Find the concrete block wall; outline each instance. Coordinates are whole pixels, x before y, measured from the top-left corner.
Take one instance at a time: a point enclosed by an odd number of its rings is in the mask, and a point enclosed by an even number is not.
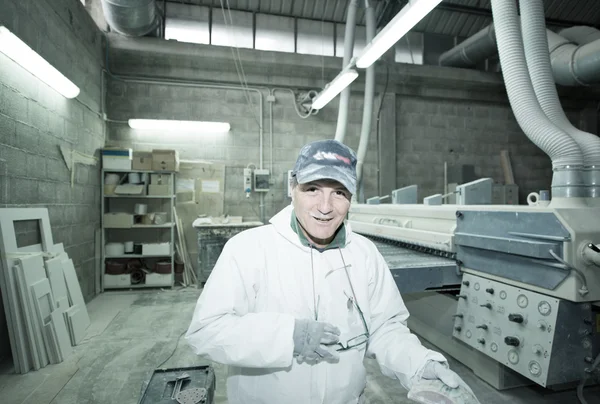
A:
[[[107,95],[107,113],[110,120],[109,127],[108,144],[131,147],[135,150],[151,150],[155,148],[173,148],[179,151],[181,160],[207,160],[226,164],[225,188],[225,214],[244,216],[246,220],[260,219],[260,195],[254,191],[247,199],[243,189],[243,169],[249,167],[261,168],[260,127],[262,123],[262,167],[271,170],[272,185],[269,192],[265,193],[265,216],[267,220],[292,201],[287,197],[286,172],[292,168],[300,148],[310,141],[334,137],[337,118],[337,103],[333,103],[318,114],[305,119],[299,116],[294,106],[295,94],[286,89],[255,87],[248,91],[241,88],[221,88],[217,85],[188,86],[159,83],[133,83],[111,78],[108,84]],[[126,120],[133,117],[187,120],[207,120],[227,122],[231,123],[231,132],[224,134],[191,134],[161,133],[130,129]],[[356,149],[358,145],[362,99],[358,95],[352,99],[350,118],[346,143]],[[275,97],[271,110],[267,97],[271,92]],[[366,187],[373,187],[375,182],[369,180]],[[373,171],[373,164],[367,165],[366,170]],[[375,161],[374,155],[370,155],[371,161]],[[262,102],[262,120],[260,107]]]
[[[5,26],[78,86],[82,91],[76,100],[68,100],[5,56],[0,53],[0,206],[13,208],[48,207],[54,243],[62,243],[75,265],[84,297],[89,301],[95,294],[94,274],[95,270],[94,237],[100,221],[99,184],[99,165],[95,167],[77,166],[72,187],[70,173],[59,149],[60,145],[90,155],[98,155],[97,150],[104,145],[104,126],[100,115],[102,92],[101,74],[102,54],[101,34],[79,0],[0,0],[0,24]],[[39,239],[39,228],[25,221],[17,229],[19,243],[29,244]],[[0,357],[10,352],[4,317],[4,308],[0,308]]]
[[[448,166],[448,170],[467,164],[474,166],[476,174],[480,177],[489,177],[499,184],[505,182],[500,159],[500,150],[508,150],[516,183],[519,187],[519,198],[521,203],[525,203],[528,193],[544,189],[551,190],[552,167],[550,158],[529,139],[520,128],[508,103],[495,101],[490,102],[456,98],[442,99],[410,96],[399,100],[397,157],[397,176],[400,186],[419,184],[419,200],[427,196],[444,192],[444,161]],[[567,110],[568,115],[572,123],[581,127],[582,110]]]
[[[259,167],[259,91],[263,99],[263,168],[274,168],[272,189],[265,197],[266,218],[270,217],[290,201],[285,195],[285,174],[293,165],[298,149],[306,142],[320,138],[332,138],[335,133],[338,109],[337,99],[315,115],[303,120],[295,111],[289,91],[277,90],[272,116],[273,134],[273,161],[270,141],[271,115],[266,97],[274,88],[319,89],[339,72],[341,60],[337,58],[287,54],[242,49],[236,52],[236,64],[230,48],[169,42],[151,38],[130,39],[119,36],[110,36],[109,65],[113,74],[156,78],[160,80],[180,80],[214,85],[236,85],[237,89],[153,83],[139,84],[115,79],[111,81],[107,95],[109,118],[124,121],[111,123],[108,136],[111,143],[142,149],[157,147],[175,147],[187,159],[204,159],[222,162],[227,166],[225,205],[228,214],[255,218],[259,211],[259,199],[255,194],[247,200],[242,191],[242,169],[251,163]],[[503,181],[499,156],[501,149],[509,150],[515,177],[524,204],[527,193],[549,188],[552,176],[550,159],[522,133],[512,113],[500,73],[428,66],[384,63],[377,66],[375,115],[379,108],[380,95],[385,92],[396,96],[395,128],[387,122],[380,130],[380,140],[391,133],[396,133],[396,161],[378,161],[375,116],[365,166],[365,197],[379,196],[377,177],[384,170],[396,170],[397,187],[419,184],[419,198],[443,191],[443,168],[445,160],[450,167],[463,164],[475,164],[477,174]],[[152,135],[131,130],[124,122],[133,117],[229,121],[233,128],[228,135],[187,137]],[[561,89],[561,100],[574,123],[591,122],[589,111],[600,97],[592,89]],[[361,129],[364,79],[363,73],[352,86],[351,108],[346,143],[356,149]],[[247,81],[254,90],[247,92],[240,89],[240,62],[242,62]]]

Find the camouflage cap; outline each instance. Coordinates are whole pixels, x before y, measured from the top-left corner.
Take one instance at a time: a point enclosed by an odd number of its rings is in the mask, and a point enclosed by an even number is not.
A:
[[[323,140],[310,143],[304,146],[301,150],[293,170],[293,175],[296,176],[298,183],[301,184],[323,179],[331,179],[337,181],[346,187],[351,194],[355,194],[357,178],[356,171],[357,158],[355,152],[347,146],[336,140]]]

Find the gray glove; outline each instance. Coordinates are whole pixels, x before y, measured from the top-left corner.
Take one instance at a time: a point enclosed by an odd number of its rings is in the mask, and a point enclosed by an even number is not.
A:
[[[330,324],[306,319],[296,319],[293,335],[294,347],[294,355],[308,362],[318,362],[322,360],[336,360],[340,356],[333,350],[327,349],[326,345],[336,344],[339,340],[340,330],[336,327]]]

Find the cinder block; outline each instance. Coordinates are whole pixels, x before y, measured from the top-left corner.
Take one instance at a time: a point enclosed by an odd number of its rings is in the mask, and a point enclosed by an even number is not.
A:
[[[39,198],[39,203],[43,203],[52,204],[57,202],[56,182],[46,181],[37,181],[37,191]],[[31,201],[28,203],[32,203]]]

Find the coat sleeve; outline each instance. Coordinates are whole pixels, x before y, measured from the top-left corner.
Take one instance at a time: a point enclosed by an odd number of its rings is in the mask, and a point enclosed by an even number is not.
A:
[[[430,360],[446,363],[446,359],[441,354],[424,347],[416,336],[410,332],[407,326],[407,321],[409,314],[388,266],[379,252],[374,248],[375,263],[370,265],[372,269],[369,282],[369,287],[371,316],[370,337],[367,354],[371,357],[375,357],[383,374],[389,377],[398,379],[405,388],[410,389],[412,377],[421,372],[426,363]]]
[[[290,314],[270,312],[253,313],[261,263],[251,261],[261,255],[246,242],[238,242],[240,234],[227,242],[197,302],[191,323],[185,337],[188,343],[197,354],[218,363],[241,367],[270,368],[284,368],[292,365],[294,344],[293,345],[294,318]]]

